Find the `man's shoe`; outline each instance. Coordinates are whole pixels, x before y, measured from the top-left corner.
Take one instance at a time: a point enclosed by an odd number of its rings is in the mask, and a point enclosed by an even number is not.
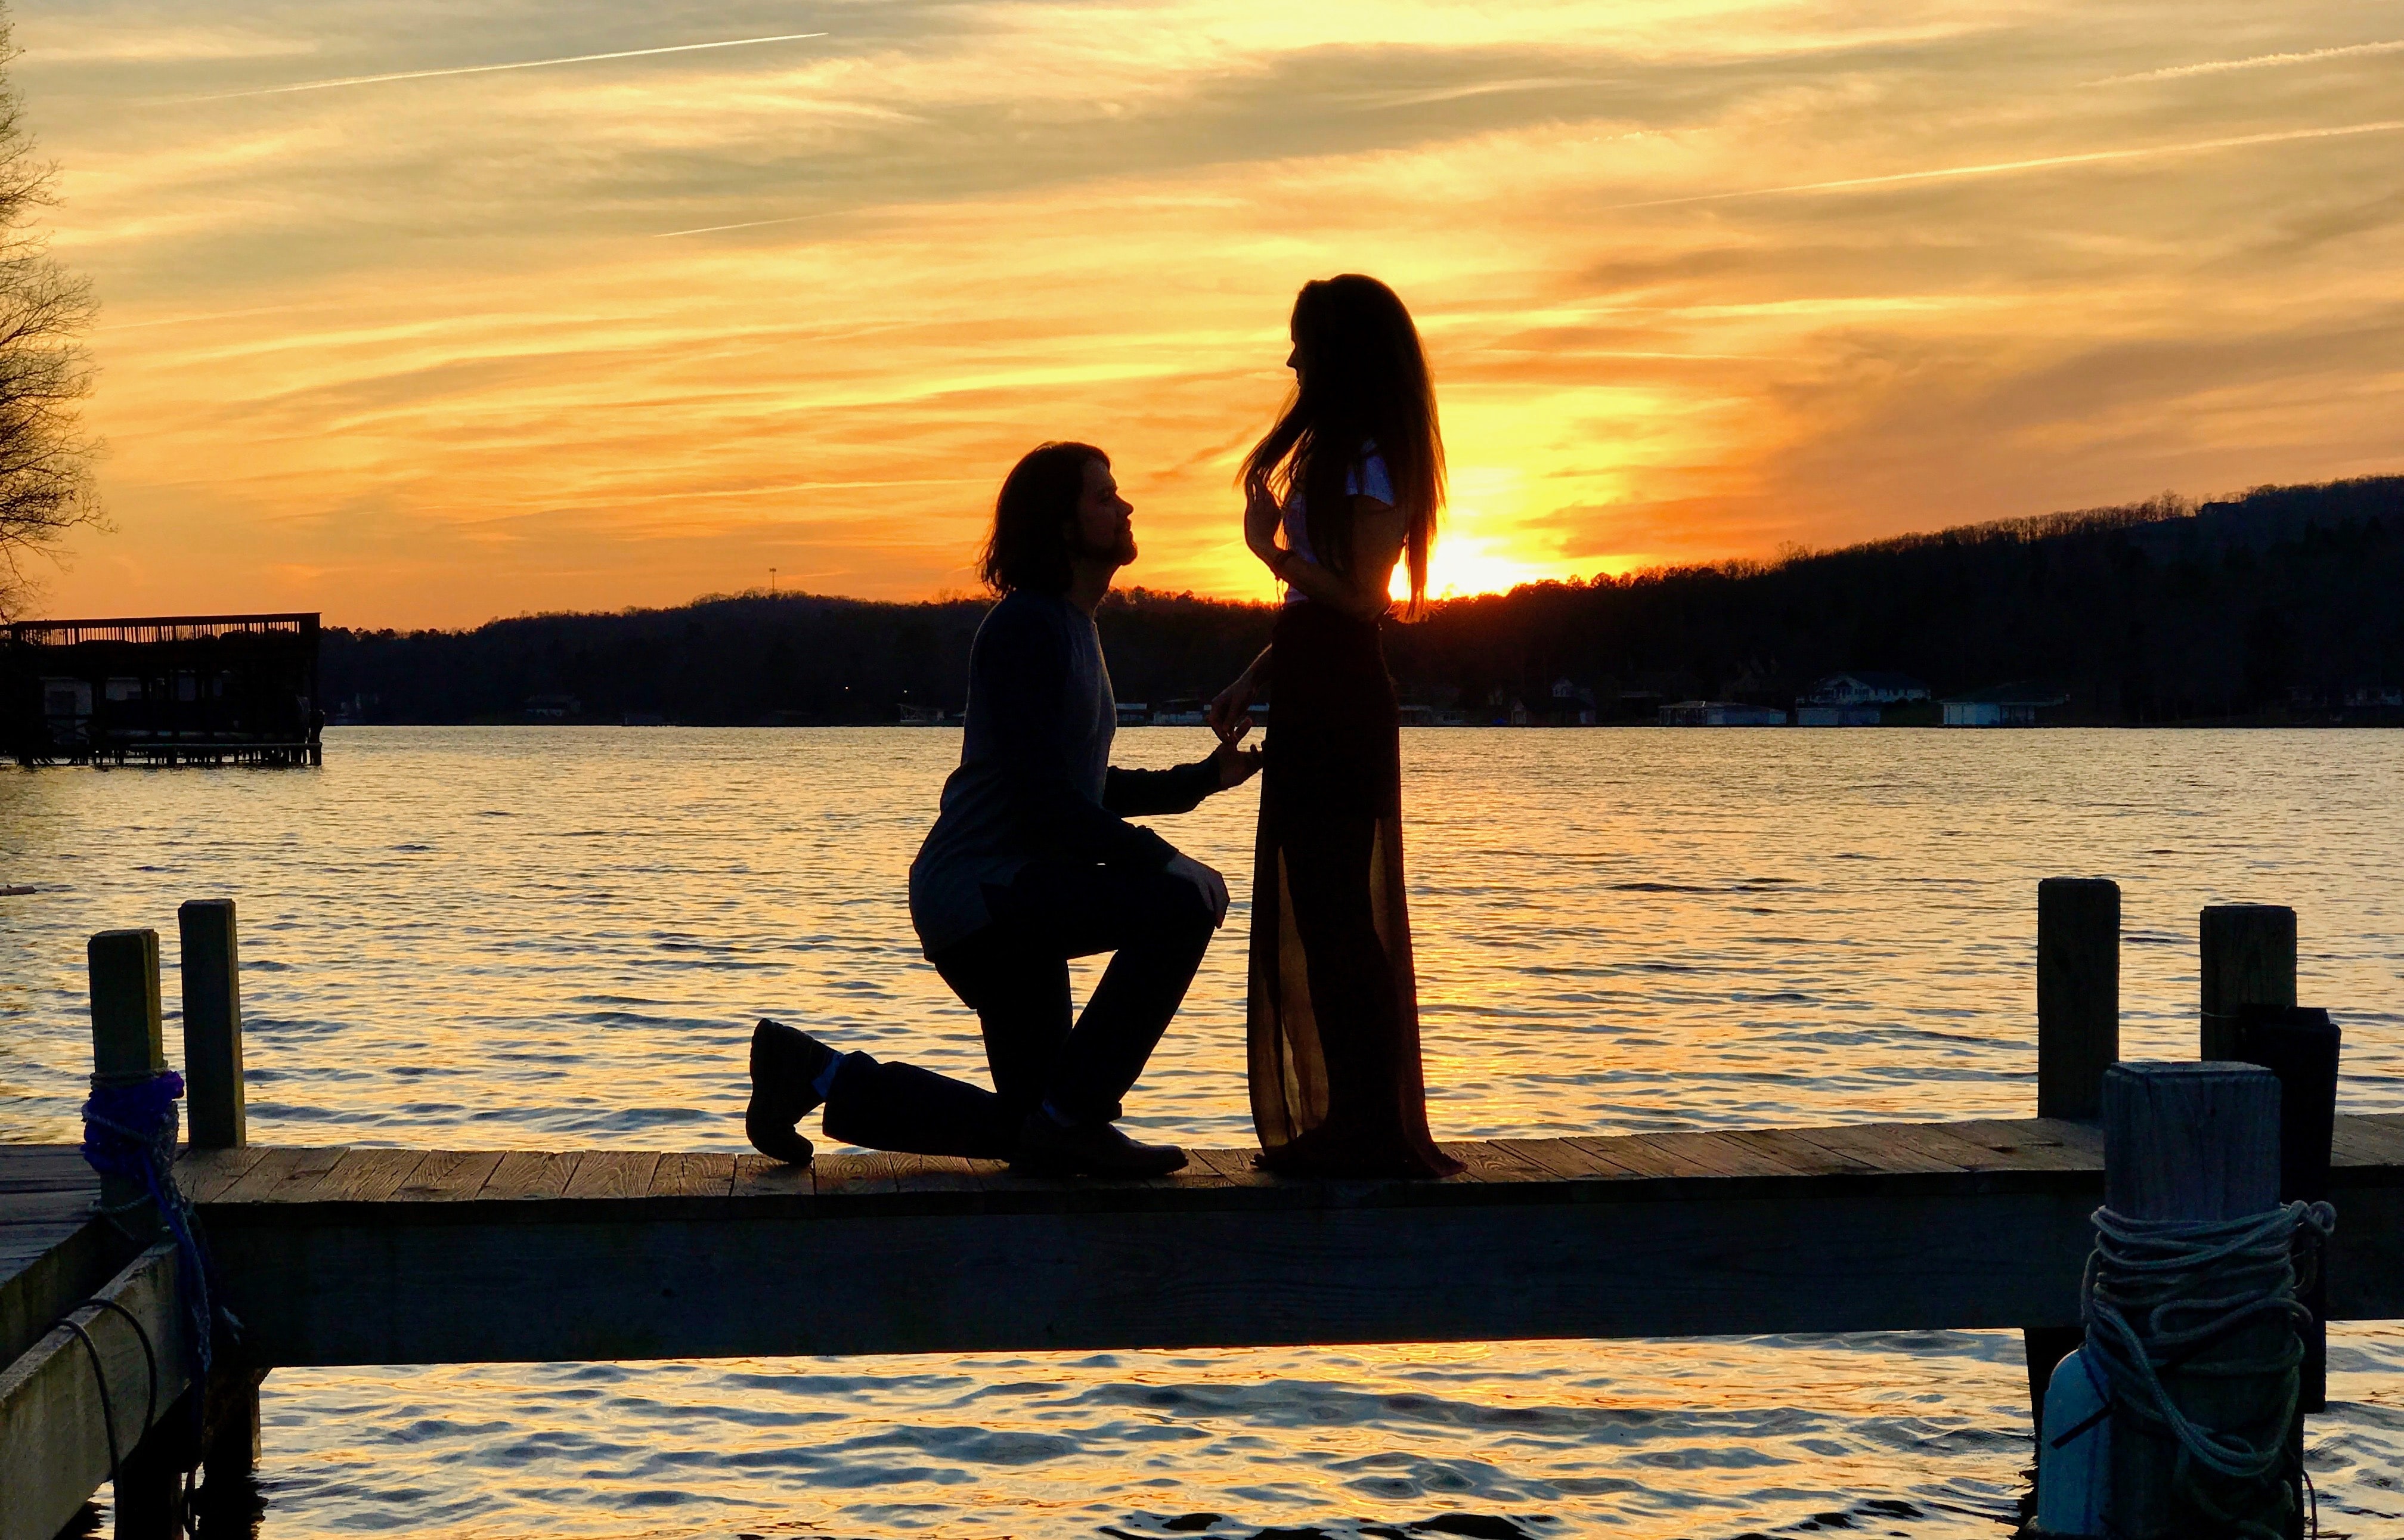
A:
[[[1040,1110],[1028,1114],[1021,1125],[1010,1169],[1013,1174],[1041,1175],[1080,1174],[1121,1178],[1145,1178],[1165,1175],[1183,1168],[1187,1163],[1184,1152],[1176,1146],[1138,1143],[1110,1123],[1065,1127]]]
[[[754,1148],[773,1158],[807,1167],[815,1156],[812,1143],[796,1130],[797,1122],[822,1101],[815,1084],[835,1057],[834,1051],[807,1034],[769,1019],[761,1019],[755,1029],[748,1060],[752,1088],[745,1117],[747,1137]]]

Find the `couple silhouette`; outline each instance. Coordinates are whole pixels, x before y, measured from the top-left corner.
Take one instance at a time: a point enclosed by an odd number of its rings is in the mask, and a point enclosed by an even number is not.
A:
[[[908,877],[911,913],[928,960],[981,1022],[992,1089],[832,1045],[791,1025],[762,1019],[752,1036],[747,1136],[762,1154],[806,1165],[814,1151],[796,1125],[821,1104],[826,1138],[881,1150],[1010,1160],[1013,1172],[1126,1177],[1164,1175],[1186,1164],[1181,1149],[1134,1141],[1117,1127],[1125,1099],[1174,1016],[1231,902],[1223,875],[1128,819],[1187,812],[1209,796],[1262,776],[1248,982],[1249,1086],[1264,1166],[1279,1172],[1352,1177],[1447,1175],[1460,1167],[1433,1145],[1426,1122],[1401,834],[1398,713],[1378,636],[1398,564],[1407,572],[1408,611],[1419,611],[1446,477],[1436,407],[1418,331],[1399,297],[1377,279],[1350,273],[1305,285],[1291,313],[1293,391],[1242,470],[1244,541],[1284,588],[1270,643],[1210,705],[1219,747],[1202,761],[1166,770],[1128,770],[1109,763],[1117,710],[1094,615],[1118,572],[1138,557],[1131,514],[1104,451],[1087,443],[1048,442],[1027,454],[1003,481],[980,569],[998,597],[971,646],[961,760]],[[1069,960],[1107,952],[1112,957],[1082,1014],[1074,1009]],[[1262,749],[1247,748],[1252,704],[1274,690],[1276,708]]]

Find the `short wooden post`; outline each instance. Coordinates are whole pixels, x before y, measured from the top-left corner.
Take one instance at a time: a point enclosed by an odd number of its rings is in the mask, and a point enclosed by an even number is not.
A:
[[[160,987],[159,938],[155,930],[104,931],[88,942],[89,982],[93,1034],[94,1088],[144,1083],[164,1069]],[[121,1540],[161,1540],[179,1532],[180,1452],[163,1426],[127,1450],[114,1484],[115,1533]],[[104,1175],[101,1199],[107,1208],[137,1203],[141,1206],[112,1216],[136,1239],[145,1242],[161,1227],[142,1183],[130,1176]]]
[[[93,1087],[143,1083],[164,1069],[159,972],[159,937],[153,929],[104,931],[88,942],[88,969],[94,1052]],[[144,1197],[147,1190],[133,1178],[113,1175],[103,1177],[103,1204],[113,1209]],[[134,1211],[119,1214],[117,1219],[145,1243],[157,1227],[157,1216]]]
[[[236,907],[232,900],[193,900],[179,907],[186,1071],[191,1145],[196,1148],[238,1148],[246,1143]],[[201,1449],[211,1512],[245,1508],[259,1450],[259,1382],[264,1372],[221,1362],[205,1391]]]
[[[2239,904],[2206,907],[2201,914],[2201,1057],[2209,1061],[2235,1058],[2238,1015],[2247,1005],[2294,1006],[2297,1002],[2298,929],[2295,910],[2282,906]]]
[[[2122,1063],[2106,1074],[2103,1104],[2108,1209],[2130,1219],[2199,1221],[2241,1218],[2278,1206],[2280,1085],[2274,1074],[2257,1066],[2228,1063]],[[2140,1539],[2200,1533],[2200,1516],[2187,1510],[2173,1478],[2178,1446],[2161,1431],[2145,1427],[2125,1411],[2112,1418],[2112,1533]],[[2202,1425],[2223,1432],[2262,1421],[2267,1409],[2252,1401],[2259,1387],[2246,1380],[2169,1369],[2163,1378],[2182,1407]],[[2282,1317],[2244,1327],[2215,1347],[2239,1359],[2273,1357],[2293,1327]]]
[[[2038,1116],[2090,1121],[2100,1114],[2104,1075],[2118,1056],[2120,889],[2109,879],[2057,877],[2039,882],[2037,964]],[[2022,1331],[2034,1429],[2042,1439],[2044,1405],[2054,1367],[2082,1340],[2077,1327],[2031,1327]]]
[[[194,900],[179,908],[184,1042],[190,1145],[195,1148],[237,1148],[246,1143],[235,904],[231,900]]]
[[[2108,879],[2056,877],[2039,883],[2038,914],[2037,999],[2039,1051],[2038,1116],[2091,1121],[2100,1114],[2104,1073],[2118,1057],[2120,889]]]

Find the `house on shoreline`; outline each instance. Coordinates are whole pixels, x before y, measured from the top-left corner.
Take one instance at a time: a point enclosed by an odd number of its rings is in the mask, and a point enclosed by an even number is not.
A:
[[[1910,676],[1888,671],[1863,670],[1842,672],[1821,679],[1797,701],[1796,724],[1802,726],[1880,726],[1888,708],[1929,700],[1931,692],[1925,684]]]

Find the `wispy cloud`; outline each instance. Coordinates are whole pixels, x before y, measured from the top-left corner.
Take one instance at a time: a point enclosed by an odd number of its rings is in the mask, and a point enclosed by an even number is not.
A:
[[[746,47],[818,38],[831,35],[825,31],[799,33],[514,62],[328,78],[238,91],[178,98],[182,102],[210,102],[413,80],[521,70]]]
[[[1064,436],[1109,445],[1140,504],[1146,585],[1267,597],[1241,548],[1232,466],[1287,390],[1285,315],[1303,279],[1351,269],[1393,282],[1430,340],[1455,476],[1437,588],[1818,546],[1971,519],[2395,468],[2404,182],[2386,44],[2357,44],[2359,0],[2189,0],[2190,33],[2300,67],[2229,80],[2311,90],[2065,89],[2093,74],[2173,63],[2145,0],[1923,0],[1907,27],[1789,0],[1147,0],[1143,26],[1097,26],[1091,7],[995,0],[893,0],[845,7],[831,41],[756,30],[836,14],[779,0],[735,0],[715,43],[671,44],[657,1],[257,0],[243,26],[314,48],[306,62],[235,63],[202,49],[180,0],[107,0],[111,58],[19,67],[62,181],[54,235],[110,304],[90,426],[117,447],[99,470],[119,533],[81,542],[62,607],[319,609],[358,623],[465,623],[530,609],[670,602],[786,571],[846,593],[911,598],[964,583],[993,483],[1028,443]],[[13,0],[26,35],[90,46],[90,0]],[[132,113],[129,100],[247,86],[246,100]],[[472,105],[440,77],[541,69]],[[299,90],[342,112],[260,112],[262,100]]]
[[[1979,163],[1849,178],[1648,200],[1604,205],[1605,211],[1622,211],[1774,196],[1839,191],[1946,179],[1977,177],[2205,152],[2248,147],[2404,131],[2404,119],[2349,125],[2285,131],[2179,143]]]
[[[2340,59],[2404,51],[2404,39],[2340,46],[2306,50],[2271,53],[2232,60],[2210,61],[2096,79],[2086,84],[2097,86],[2134,83],[2324,62]]]

